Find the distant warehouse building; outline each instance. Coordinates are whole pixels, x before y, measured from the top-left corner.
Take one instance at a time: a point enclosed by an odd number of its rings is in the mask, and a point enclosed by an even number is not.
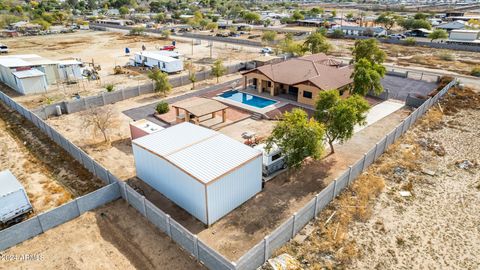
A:
[[[132,144],[136,167],[138,177],[204,223],[209,226],[262,190],[262,153],[258,150],[254,149],[215,131],[189,123],[183,123],[134,140]]]

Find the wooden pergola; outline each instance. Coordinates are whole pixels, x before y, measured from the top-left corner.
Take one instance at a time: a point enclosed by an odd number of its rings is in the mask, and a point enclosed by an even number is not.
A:
[[[181,110],[185,111],[184,121],[189,123],[192,119],[197,126],[200,122],[200,118],[207,115],[211,115],[215,119],[215,113],[222,111],[222,122],[226,122],[226,109],[229,107],[218,101],[212,99],[202,98],[196,98],[177,102],[171,105],[175,110],[177,119],[177,123],[179,121],[180,111]]]

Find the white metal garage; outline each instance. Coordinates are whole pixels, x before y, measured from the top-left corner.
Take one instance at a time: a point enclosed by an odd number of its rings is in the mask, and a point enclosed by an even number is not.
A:
[[[19,71],[12,73],[15,79],[17,87],[17,91],[25,95],[37,93],[45,93],[47,90],[47,84],[46,77],[44,73],[36,69],[31,69],[27,70]]]
[[[262,187],[262,156],[261,152],[215,131],[189,123],[183,123],[134,140],[132,144],[136,167],[138,177],[177,204],[204,223],[210,225],[246,201],[260,191]]]

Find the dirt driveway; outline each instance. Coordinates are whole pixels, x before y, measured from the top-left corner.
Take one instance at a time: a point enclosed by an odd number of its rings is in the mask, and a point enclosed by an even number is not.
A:
[[[198,264],[164,234],[151,224],[134,209],[126,204],[123,200],[118,200],[93,211],[88,212],[77,218],[36,237],[0,253],[0,269],[117,269],[121,270],[128,269],[177,269],[182,270],[205,269]],[[38,255],[39,260],[25,261],[6,260],[9,256],[25,254]]]

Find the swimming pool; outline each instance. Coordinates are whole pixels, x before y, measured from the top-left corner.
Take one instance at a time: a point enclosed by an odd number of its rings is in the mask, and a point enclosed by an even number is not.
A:
[[[223,93],[219,95],[220,97],[232,100],[240,103],[258,108],[264,108],[274,104],[278,102],[276,101],[249,94],[237,91],[238,90],[231,90],[233,91],[228,91]]]

